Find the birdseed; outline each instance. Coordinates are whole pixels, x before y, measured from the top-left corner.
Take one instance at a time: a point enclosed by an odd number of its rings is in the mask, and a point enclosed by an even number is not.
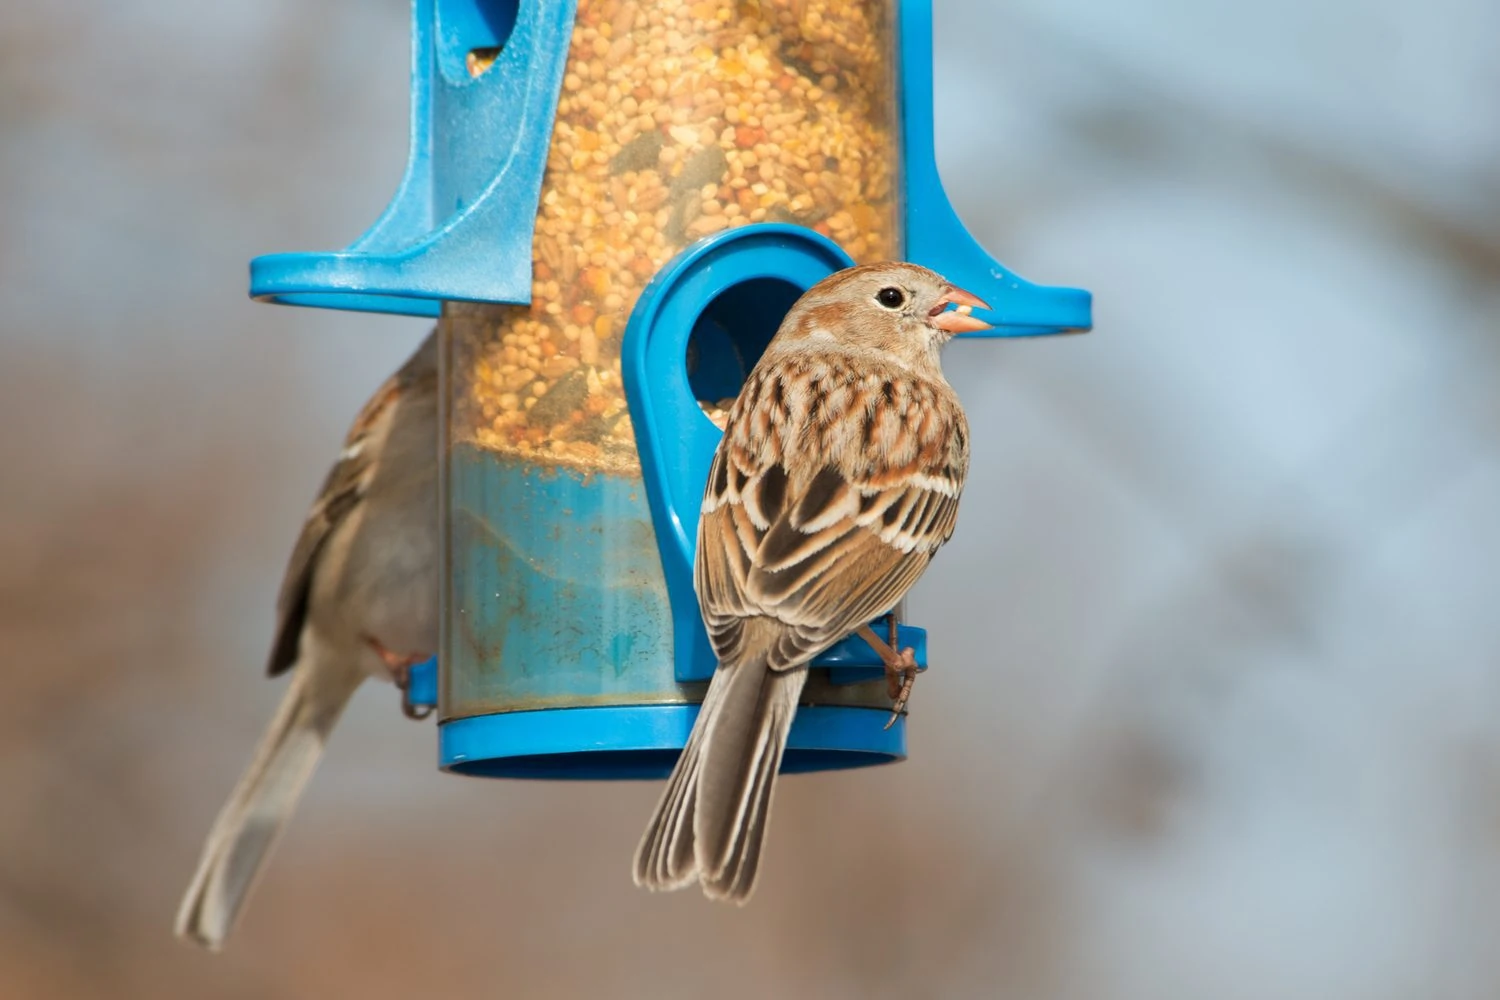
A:
[[[859,263],[898,256],[897,133],[891,0],[741,0],[737,3],[581,0],[555,123],[535,232],[533,300],[529,307],[447,303],[443,320],[449,331],[449,438],[534,463],[627,473],[640,468],[622,384],[620,339],[636,299],[650,278],[688,244],[724,229],[765,221],[801,224],[835,240]],[[722,402],[701,404],[716,424],[725,416]]]

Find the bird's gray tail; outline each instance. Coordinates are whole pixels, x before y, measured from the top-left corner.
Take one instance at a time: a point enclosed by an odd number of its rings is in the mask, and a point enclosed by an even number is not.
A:
[[[761,662],[746,662],[717,669],[690,737],[637,850],[634,871],[635,884],[655,890],[679,889],[698,878],[708,896],[744,903],[753,891],[776,779],[788,735],[807,674],[806,666],[772,671]]]
[[[315,671],[310,661],[295,669],[291,684],[250,765],[216,819],[205,844],[199,864],[177,914],[175,934],[217,951],[231,930],[262,865],[282,831],[318,761],[329,733],[362,678],[354,672]]]

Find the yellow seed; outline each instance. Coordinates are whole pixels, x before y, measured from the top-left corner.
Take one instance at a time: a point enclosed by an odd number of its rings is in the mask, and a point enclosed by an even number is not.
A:
[[[692,239],[724,228],[781,217],[780,211],[812,219],[861,262],[892,255],[895,181],[887,167],[894,145],[887,29],[875,27],[866,5],[849,0],[675,0],[659,5],[628,0],[590,0],[574,29],[535,229],[531,308],[458,306],[446,321],[457,336],[460,395],[451,418],[454,435],[529,460],[599,467],[633,463],[633,436],[620,381],[619,335],[630,304],[659,269]],[[568,412],[549,415],[550,427],[530,426],[524,411],[575,371],[584,372],[588,395]],[[633,143],[648,159],[618,160],[619,152]],[[723,150],[723,158],[705,172],[704,149]],[[584,418],[602,417],[609,430]]]

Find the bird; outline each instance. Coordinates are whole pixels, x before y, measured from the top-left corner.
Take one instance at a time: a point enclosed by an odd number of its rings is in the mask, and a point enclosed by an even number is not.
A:
[[[316,765],[334,725],[356,689],[368,676],[394,681],[404,692],[411,667],[435,654],[438,634],[438,412],[437,339],[435,329],[395,374],[385,381],[361,410],[300,531],[278,595],[276,629],[266,672],[272,677],[291,672],[290,685],[249,766],[218,815],[175,919],[175,934],[214,951],[221,949]]]
[[[880,262],[841,270],[814,285],[794,303],[734,402],[708,472],[698,525],[693,587],[718,664],[693,727],[637,849],[632,875],[638,887],[674,891],[698,881],[709,898],[744,904],[754,892],[776,778],[811,659],[852,632],[862,634],[881,655],[900,711],[916,670],[911,650],[894,651],[867,624],[896,606],[952,534],[969,461],[968,427],[959,399],[941,372],[940,349],[954,334],[990,328],[970,311],[988,304],[928,269],[906,262]]]

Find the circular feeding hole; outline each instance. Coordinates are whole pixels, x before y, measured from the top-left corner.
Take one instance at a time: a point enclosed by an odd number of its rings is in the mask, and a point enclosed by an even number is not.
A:
[[[790,282],[776,278],[756,278],[734,285],[713,299],[700,313],[688,340],[685,361],[690,385],[695,397],[710,419],[721,427],[731,404],[792,306],[805,290]]]

